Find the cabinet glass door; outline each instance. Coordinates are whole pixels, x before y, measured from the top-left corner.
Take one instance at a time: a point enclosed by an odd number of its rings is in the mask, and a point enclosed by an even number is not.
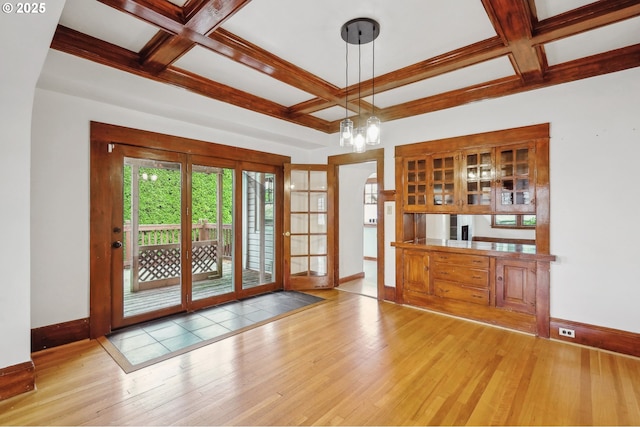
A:
[[[442,156],[431,156],[431,202],[434,207],[446,207],[442,210],[447,210],[456,204],[456,187],[455,183],[456,175],[457,163],[455,155],[451,154]]]
[[[526,212],[535,211],[534,201],[534,186],[532,181],[534,178],[532,172],[534,171],[533,160],[534,158],[532,146],[527,145],[499,149],[498,160],[498,172],[496,210],[500,211],[519,212]]]
[[[463,200],[465,204],[465,210],[470,211],[490,210],[492,202],[493,158],[493,154],[491,150],[473,150],[465,152],[463,166],[463,176],[465,196]]]
[[[427,187],[426,168],[427,162],[425,158],[406,159],[405,166],[406,173],[405,178],[406,187],[405,198],[405,206],[409,209],[420,209],[427,205]]]

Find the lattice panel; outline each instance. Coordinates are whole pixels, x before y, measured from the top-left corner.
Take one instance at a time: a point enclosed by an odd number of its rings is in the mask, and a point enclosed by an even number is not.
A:
[[[218,272],[218,263],[217,242],[210,241],[212,242],[199,242],[199,244],[194,244],[192,255],[192,273],[209,273]]]
[[[179,245],[158,245],[155,247],[141,247],[138,260],[139,264],[139,281],[142,282],[179,277],[181,270],[180,266],[181,260],[181,253]]]

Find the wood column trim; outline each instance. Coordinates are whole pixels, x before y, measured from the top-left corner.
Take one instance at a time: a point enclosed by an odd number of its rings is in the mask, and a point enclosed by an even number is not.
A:
[[[556,318],[552,318],[550,322],[550,338],[576,344],[584,345],[633,356],[640,357],[640,333],[636,333],[572,321]],[[571,329],[575,331],[575,338],[571,338],[559,335],[559,328]]]
[[[0,401],[35,389],[35,367],[33,361],[29,360],[29,361],[0,369]]]

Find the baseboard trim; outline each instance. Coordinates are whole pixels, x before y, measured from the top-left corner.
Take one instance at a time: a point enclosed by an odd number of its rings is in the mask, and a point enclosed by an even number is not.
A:
[[[3,368],[0,368],[0,401],[5,400],[9,398],[35,389],[35,368],[33,363],[30,359],[30,361]]]
[[[344,277],[339,279],[338,284],[341,284],[349,282],[355,280],[359,279],[363,279],[365,277],[365,273],[364,272],[360,272],[350,276]]]
[[[389,301],[395,302],[396,300],[396,288],[394,287],[386,286],[385,284],[384,291],[384,300]]]
[[[551,338],[571,343],[584,345],[633,356],[640,357],[640,334],[609,328],[555,318],[550,320]],[[571,329],[575,331],[575,338],[566,337],[559,334],[559,328]]]
[[[35,352],[49,348],[54,347],[89,338],[89,318],[84,318],[32,329],[31,332],[31,351]]]

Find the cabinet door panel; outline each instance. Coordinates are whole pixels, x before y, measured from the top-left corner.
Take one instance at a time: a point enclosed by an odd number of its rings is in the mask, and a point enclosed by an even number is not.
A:
[[[493,204],[494,196],[493,179],[494,181],[494,149],[488,148],[467,150],[462,154],[461,177],[461,187],[462,193],[463,211],[468,212],[491,212]]]
[[[496,306],[516,311],[527,313],[535,313],[536,279],[536,266],[535,262],[528,261],[508,260],[497,260],[496,265]]]
[[[457,186],[456,182],[458,178],[458,155],[453,153],[438,155],[433,155],[429,157],[429,168],[428,204],[433,211],[452,211],[458,203]]]
[[[427,252],[406,250],[403,254],[404,268],[404,291],[415,292],[425,294],[429,294],[429,256]]]
[[[497,152],[495,207],[496,211],[503,212],[535,212],[535,152],[533,143],[499,148]]]

